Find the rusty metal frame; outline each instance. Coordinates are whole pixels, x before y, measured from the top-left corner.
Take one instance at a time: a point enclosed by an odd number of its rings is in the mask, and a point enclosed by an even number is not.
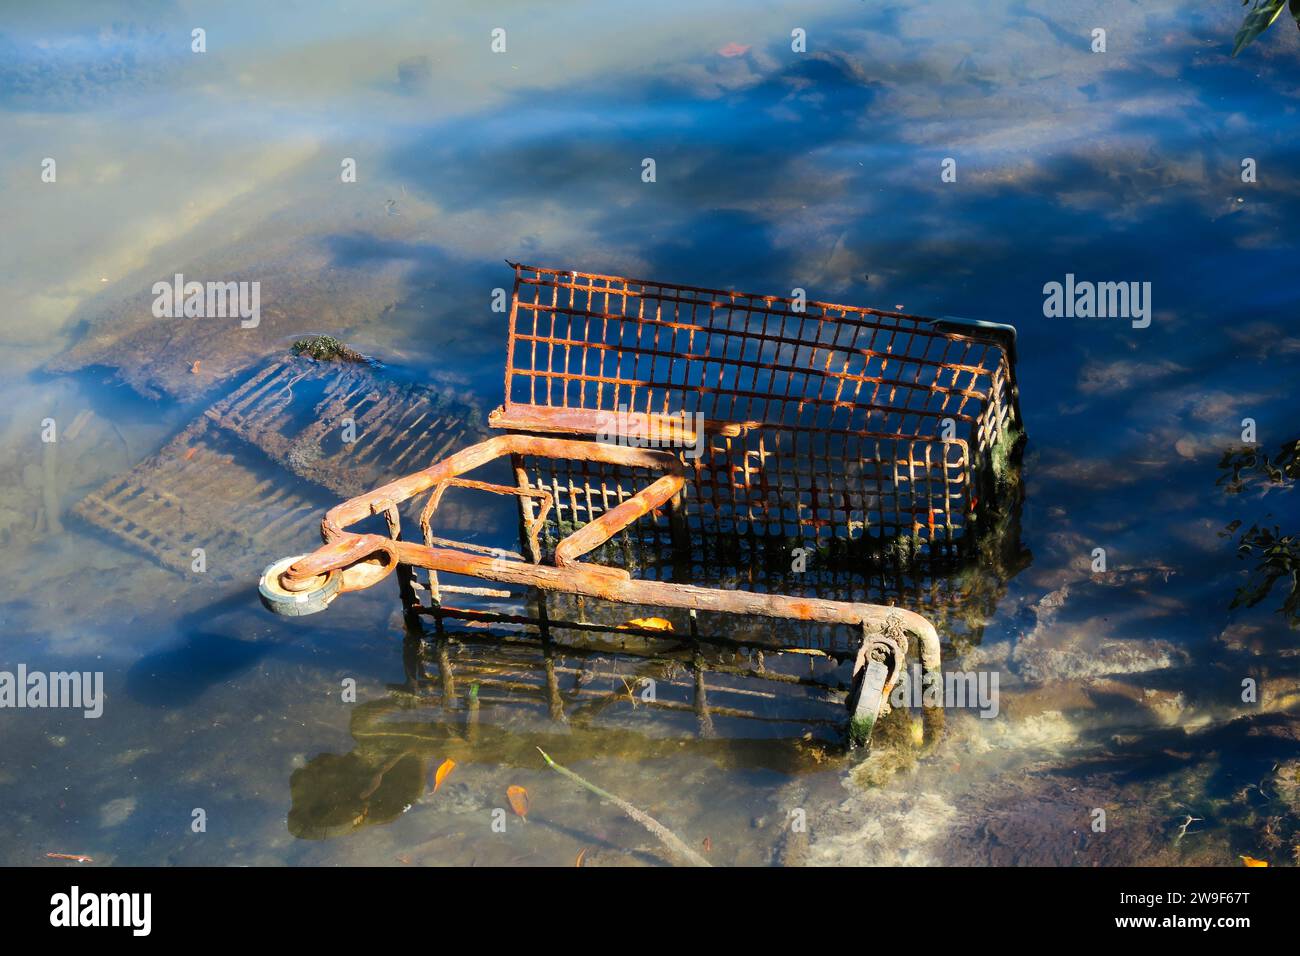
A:
[[[277,582],[287,593],[316,591],[333,581],[332,595],[368,588],[399,569],[404,602],[410,610],[415,603],[410,568],[428,568],[435,598],[439,572],[626,603],[847,625],[859,629],[863,637],[855,677],[874,660],[884,664],[887,672],[880,698],[869,701],[868,727],[879,716],[905,664],[910,634],[919,640],[923,679],[927,683],[939,680],[940,648],[937,632],[923,616],[902,608],[712,588],[662,581],[634,580],[626,570],[577,561],[582,556],[651,511],[676,500],[685,483],[683,465],[672,453],[600,443],[506,433],[466,448],[439,463],[351,499],[331,509],[322,521],[323,547],[289,565]],[[427,491],[431,496],[421,513],[422,531],[431,540],[430,518],[442,493],[452,484],[529,499],[538,492],[461,479],[461,475],[504,456],[536,456],[654,469],[667,474],[562,540],[555,549],[554,564],[543,564],[535,551],[532,560],[476,552],[455,542],[419,544],[401,540],[398,505]],[[387,518],[389,536],[346,530],[352,525],[381,513]]]
[[[851,699],[850,708],[870,729],[902,672],[912,637],[917,640],[925,683],[939,681],[940,647],[936,630],[924,616],[895,606],[700,586],[669,580],[635,579],[621,567],[579,561],[623,531],[653,536],[665,525],[679,554],[698,536],[762,535],[816,540],[907,537],[930,556],[961,554],[982,498],[997,485],[990,477],[999,444],[1012,440],[1021,425],[1014,371],[1014,328],[582,272],[543,269],[510,263],[516,273],[508,326],[504,403],[488,420],[504,433],[332,508],[321,523],[325,546],[275,572],[282,594],[319,594],[322,608],[337,594],[368,587],[396,571],[407,616],[480,618],[483,613],[442,607],[439,572],[636,605],[690,610],[716,612],[851,626],[861,634],[854,670],[855,689],[869,685],[871,700]],[[451,486],[518,498],[523,554],[444,539],[433,534],[433,515]],[[424,544],[401,540],[400,504],[426,492],[430,495],[418,515]],[[516,487],[464,478],[463,474],[509,455]],[[544,558],[540,535],[548,520],[575,527]],[[347,530],[364,519],[383,514],[389,536]],[[427,586],[415,580],[414,567],[428,570]],[[447,587],[458,592],[492,594],[488,589]],[[427,606],[415,594],[423,586],[430,592]],[[680,454],[681,445],[695,445],[697,455]],[[545,637],[546,604],[538,606]]]

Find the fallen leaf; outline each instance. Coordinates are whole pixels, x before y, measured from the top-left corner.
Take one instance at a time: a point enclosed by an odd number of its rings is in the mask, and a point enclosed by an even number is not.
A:
[[[47,852],[46,857],[50,859],[66,860],[81,863],[89,863],[94,862],[92,858],[86,855],[80,854],[72,854],[53,852]]]
[[[575,867],[582,867],[586,851],[586,848],[583,848],[578,854],[575,863]]]
[[[451,759],[447,759],[438,767],[435,773],[432,791],[435,794],[446,778],[455,767],[457,763]]]
[[[184,456],[184,460],[189,461],[193,457],[196,452],[196,447],[192,447],[187,450]]]
[[[519,816],[526,819],[530,804],[530,799],[527,790],[523,787],[513,785],[507,788],[507,794],[512,810]]]
[[[662,618],[651,617],[649,618],[639,618],[633,619],[620,626],[619,629],[639,628],[648,630],[673,631],[673,626],[672,622]]]
[[[712,847],[711,838],[706,836],[702,842],[702,848],[705,853],[711,852]]]
[[[728,43],[717,51],[722,57],[731,58],[742,56],[750,50],[750,46],[737,43],[733,41]]]
[[[192,363],[190,370],[191,374],[196,374],[199,372],[201,364],[201,360],[197,360]]]
[[[1267,867],[1270,865],[1267,861],[1261,860],[1245,855],[1240,855],[1246,867]]]

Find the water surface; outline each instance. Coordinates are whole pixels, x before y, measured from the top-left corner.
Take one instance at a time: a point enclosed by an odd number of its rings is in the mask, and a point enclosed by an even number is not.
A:
[[[664,858],[647,833],[545,770],[536,744],[710,848],[715,863],[1236,863],[1240,853],[1287,863],[1297,840],[1297,645],[1274,596],[1252,609],[1229,607],[1250,566],[1219,533],[1232,519],[1295,526],[1295,504],[1283,489],[1227,495],[1215,467],[1251,418],[1267,449],[1295,436],[1297,45],[1284,23],[1232,61],[1238,5],[983,3],[624,4],[230,3],[208,8],[159,1],[139,5],[56,3],[0,17],[4,318],[0,325],[0,530],[2,666],[104,671],[109,697],[99,721],[64,711],[5,711],[0,783],[5,864],[34,864],[54,850],[121,864],[572,864],[655,864]],[[867,761],[791,731],[755,734],[739,721],[708,739],[691,723],[622,704],[590,728],[557,729],[542,708],[484,703],[483,737],[470,741],[464,714],[407,697],[410,660],[390,585],[355,595],[305,622],[269,617],[246,578],[178,576],[69,515],[77,500],[156,451],[244,373],[203,329],[150,318],[151,284],[174,275],[262,281],[268,321],[245,340],[249,355],[281,350],[300,332],[330,332],[385,360],[396,374],[448,390],[485,411],[499,402],[504,319],[489,308],[493,291],[512,280],[504,259],[787,295],[1015,323],[1028,447],[1020,544],[1033,560],[972,572],[965,591],[984,594],[945,624],[951,666],[999,670],[1004,700],[996,720],[954,711],[940,747],[920,759],[904,721]],[[1065,278],[1152,283],[1153,320],[1045,318],[1042,286]],[[491,829],[511,784],[531,791],[530,821]],[[484,544],[510,538],[509,521],[467,510],[458,522]],[[436,796],[423,793],[429,769],[451,756],[459,765]],[[45,417],[66,425],[53,465],[39,439]],[[806,811],[808,833],[793,839],[790,811]],[[192,28],[206,29],[207,53],[190,52]],[[43,158],[57,160],[57,183],[40,182]],[[1258,183],[1241,182],[1242,159],[1256,160]],[[339,182],[343,159],[356,160],[357,182]],[[1107,53],[1089,49],[1095,27],[1107,30]],[[634,667],[611,650],[596,669]],[[806,30],[807,53],[791,52],[792,29]],[[1241,701],[1243,679],[1259,683],[1259,701]],[[490,50],[495,27],[506,29],[506,53]],[[340,700],[343,680],[356,680],[356,704]],[[1105,548],[1108,573],[1093,574],[1095,548]]]

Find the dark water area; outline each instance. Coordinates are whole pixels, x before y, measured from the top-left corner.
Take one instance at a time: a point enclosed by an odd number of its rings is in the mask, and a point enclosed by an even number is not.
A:
[[[0,669],[103,671],[107,697],[102,718],[59,709],[0,711],[0,863],[44,864],[46,852],[88,853],[100,864],[546,864],[659,865],[664,852],[643,829],[545,769],[536,746],[661,819],[718,864],[1239,864],[1242,854],[1288,865],[1300,846],[1300,651],[1283,604],[1286,578],[1255,607],[1232,606],[1258,559],[1237,557],[1239,535],[1256,523],[1294,535],[1300,522],[1292,481],[1226,488],[1220,463],[1253,424],[1254,447],[1272,454],[1297,437],[1300,41],[1282,22],[1233,60],[1238,4],[884,3],[528,6],[229,4],[203,12],[163,1],[120,7],[66,2],[0,16],[0,171],[6,313],[0,324],[0,577]],[[270,616],[257,602],[257,570],[293,550],[239,553],[204,577],[172,571],[71,513],[79,501],[146,460],[299,335],[326,332],[383,361],[391,380],[439,389],[483,422],[502,397],[505,318],[490,303],[514,278],[505,260],[705,286],[1014,324],[1026,445],[1017,549],[948,580],[935,609],[950,668],[1000,674],[1002,707],[994,719],[953,708],[939,744],[921,752],[916,713],[895,712],[872,753],[845,754],[822,724],[835,704],[763,697],[770,725],[719,713],[713,735],[702,733],[676,667],[643,660],[633,638],[559,660],[560,679],[615,695],[593,718],[556,725],[547,710],[541,658],[479,632],[452,649],[453,669],[504,679],[474,711],[405,637],[391,580],[300,621]],[[233,336],[225,319],[154,319],[150,287],[180,271],[189,278],[262,281],[262,325]],[[1150,283],[1147,316],[1049,317],[1044,285],[1075,281]],[[516,545],[511,512],[470,500],[447,513],[456,535],[494,548]],[[270,457],[247,457],[248,483],[268,481],[316,518],[342,496],[294,478]],[[212,490],[213,524],[253,540],[267,518]],[[650,674],[681,709],[639,706],[635,689]],[[306,518],[278,540],[301,553],[318,542]],[[527,824],[510,810],[505,788],[526,786],[533,800]],[[53,461],[39,437],[47,416],[64,430]],[[428,778],[447,758],[457,765],[435,794]],[[195,26],[206,28],[207,53],[189,52]],[[40,181],[43,158],[57,159],[57,182]],[[1106,29],[1107,53],[1090,51],[1092,29]],[[343,159],[356,159],[357,182],[340,182]],[[750,690],[753,682],[714,673],[719,685]],[[490,50],[495,27],[507,30],[506,53]],[[791,51],[793,29],[806,30],[807,52]]]

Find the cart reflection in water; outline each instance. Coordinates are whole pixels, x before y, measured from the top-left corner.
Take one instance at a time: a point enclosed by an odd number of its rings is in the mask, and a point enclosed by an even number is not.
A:
[[[573,632],[552,608],[544,639],[536,636],[536,622],[514,628],[497,622],[489,635],[472,620],[454,624],[450,616],[441,634],[409,634],[404,644],[406,683],[390,686],[387,696],[355,706],[349,730],[357,745],[348,754],[321,753],[292,774],[289,831],[300,838],[319,839],[343,835],[363,827],[390,823],[432,790],[434,770],[447,760],[474,768],[538,768],[538,747],[558,755],[599,755],[637,764],[683,755],[683,748],[718,765],[796,774],[824,768],[843,751],[844,696],[848,688],[849,666],[824,655],[770,655],[737,642],[727,647],[708,646],[642,627],[597,634],[592,623]],[[892,736],[885,721],[880,728],[878,742],[897,736],[901,745],[914,745],[903,723]]]
[[[434,771],[445,761],[478,766],[537,768],[539,747],[555,755],[604,756],[638,764],[682,754],[682,747],[722,767],[772,771],[791,776],[832,768],[846,759],[844,724],[856,645],[852,631],[831,626],[640,607],[536,590],[515,592],[444,582],[437,620],[423,614],[403,641],[405,683],[390,686],[388,696],[357,705],[350,720],[355,747],[349,754],[320,754],[293,774],[289,830],[300,838],[323,839],[391,822],[430,793]],[[1030,559],[1019,543],[1018,498],[981,541],[976,555],[951,575],[920,562],[878,562],[870,573],[846,570],[831,552],[814,553],[800,572],[791,571],[783,547],[775,547],[767,564],[750,564],[740,584],[752,589],[780,589],[848,600],[903,600],[925,609],[957,646],[979,644],[982,627],[1012,578]],[[941,729],[942,711],[889,709],[874,730],[872,745],[923,756]],[[621,534],[606,546],[637,562],[639,538]]]

